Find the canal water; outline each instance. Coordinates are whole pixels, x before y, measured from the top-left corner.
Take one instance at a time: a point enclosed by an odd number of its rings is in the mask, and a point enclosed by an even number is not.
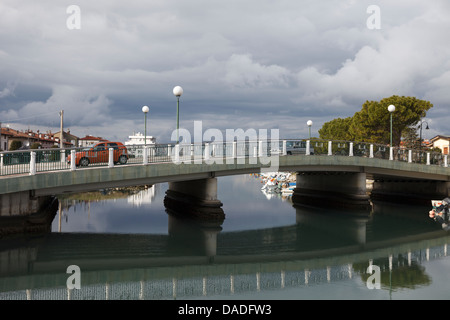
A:
[[[450,299],[450,259],[447,248],[450,239],[447,233],[427,217],[430,206],[422,206],[391,203],[373,203],[372,212],[354,212],[306,207],[293,207],[289,196],[263,193],[261,177],[252,174],[218,178],[218,196],[225,214],[224,221],[201,221],[184,219],[165,208],[164,199],[168,185],[164,183],[151,186],[122,190],[101,190],[95,192],[58,196],[59,206],[48,234],[10,237],[0,240],[0,300],[229,300],[362,300]]]

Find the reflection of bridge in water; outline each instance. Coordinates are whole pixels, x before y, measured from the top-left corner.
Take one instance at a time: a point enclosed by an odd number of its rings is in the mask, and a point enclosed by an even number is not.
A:
[[[143,263],[132,272],[130,269],[122,270],[84,271],[81,266],[81,289],[67,289],[65,285],[69,275],[63,272],[68,265],[61,262],[61,269],[54,273],[31,276],[3,277],[0,299],[29,299],[34,300],[89,299],[101,300],[106,299],[149,299],[153,300],[164,299],[206,297],[217,295],[260,292],[266,290],[278,290],[341,281],[358,277],[365,278],[365,268],[376,259],[384,258],[390,263],[380,266],[383,273],[406,265],[410,267],[415,264],[447,256],[447,240],[441,238],[417,242],[412,249],[410,245],[402,245],[383,250],[356,254],[349,260],[336,257],[306,260],[294,260],[275,262],[259,262],[234,264],[224,263],[210,264],[203,258],[179,259],[178,263],[183,261],[189,265],[178,266],[159,266],[157,261],[152,268]],[[365,262],[363,270],[354,266],[361,261]],[[407,259],[400,259],[403,254]]]
[[[0,248],[0,299],[30,299],[34,300],[85,299],[191,299],[218,295],[249,294],[272,290],[281,290],[360,278],[362,287],[369,275],[366,271],[369,264],[379,265],[382,274],[391,273],[400,268],[412,268],[423,275],[416,284],[395,284],[401,286],[426,285],[428,280],[420,263],[447,256],[449,237],[444,231],[433,228],[423,228],[421,234],[411,230],[404,223],[403,234],[395,232],[381,239],[374,231],[378,228],[375,217],[357,216],[331,218],[331,224],[323,224],[324,216],[320,213],[315,220],[309,209],[297,209],[297,224],[289,226],[268,229],[220,233],[220,227],[209,223],[191,223],[180,221],[169,214],[169,235],[74,234],[51,233],[40,237],[26,237],[21,244],[16,237],[10,244],[7,239],[2,240]],[[70,275],[66,273],[67,267],[73,264],[81,268],[81,289],[68,290],[65,283]],[[382,279],[382,286],[389,286]]]

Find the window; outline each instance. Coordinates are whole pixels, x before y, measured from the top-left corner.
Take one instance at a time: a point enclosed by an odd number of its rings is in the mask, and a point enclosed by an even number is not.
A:
[[[95,147],[94,146],[94,151],[104,151],[105,149],[105,145],[103,144],[101,144],[99,145]]]

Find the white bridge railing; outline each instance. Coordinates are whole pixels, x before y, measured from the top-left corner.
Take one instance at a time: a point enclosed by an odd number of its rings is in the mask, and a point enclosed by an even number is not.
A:
[[[143,165],[159,163],[190,163],[194,164],[211,163],[224,163],[224,160],[248,158],[256,163],[258,157],[297,156],[341,156],[374,158],[437,166],[448,167],[448,156],[441,153],[424,150],[407,149],[402,147],[391,147],[384,145],[361,142],[315,140],[284,139],[286,140],[271,140],[198,143],[190,144],[167,144],[127,145],[127,153],[113,148],[98,151],[87,148],[77,148],[61,149],[57,148],[0,152],[0,176],[27,174],[33,175],[40,172],[44,172],[64,170],[78,170],[88,167],[106,167],[113,168],[118,165]],[[85,158],[88,160],[78,162],[69,160]],[[126,156],[126,161],[118,158],[122,155]]]

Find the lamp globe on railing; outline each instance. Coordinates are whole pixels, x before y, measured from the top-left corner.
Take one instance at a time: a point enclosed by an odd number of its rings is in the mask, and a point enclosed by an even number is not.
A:
[[[311,127],[313,123],[312,120],[308,120],[307,123],[307,124],[309,128],[309,140],[311,140]]]
[[[146,143],[147,127],[147,114],[149,111],[149,107],[147,106],[143,106],[142,109],[143,114],[144,112],[145,117],[145,121],[144,138],[144,144],[146,147]]]
[[[182,87],[178,86],[175,86],[173,89],[173,93],[177,98],[177,145],[179,142],[179,101],[180,97],[183,93],[183,91]]]
[[[392,115],[395,110],[395,106],[394,105],[390,105],[388,106],[388,110],[390,113],[390,145],[392,148]]]

